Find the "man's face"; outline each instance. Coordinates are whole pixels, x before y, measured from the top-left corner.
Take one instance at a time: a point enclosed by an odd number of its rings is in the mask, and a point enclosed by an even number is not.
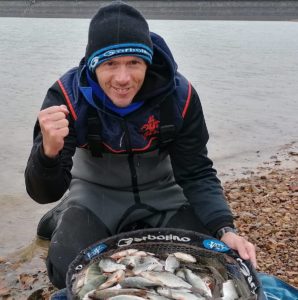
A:
[[[95,71],[98,82],[101,87],[105,93],[117,107],[126,107],[132,103],[133,99],[140,89],[144,81],[147,66],[144,60],[140,58],[133,56],[124,56],[122,57],[113,58],[109,60],[104,62],[97,67]]]

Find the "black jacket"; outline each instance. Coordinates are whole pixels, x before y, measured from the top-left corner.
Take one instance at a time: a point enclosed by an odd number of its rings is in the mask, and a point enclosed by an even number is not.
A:
[[[233,226],[233,218],[230,210],[227,205],[221,185],[212,166],[212,162],[207,156],[207,148],[208,134],[199,97],[192,86],[187,101],[183,106],[188,110],[180,111],[180,123],[174,141],[167,145],[166,150],[170,157],[176,182],[181,186],[186,197],[205,226],[214,234],[220,228],[224,226]],[[42,135],[37,121],[34,130],[34,142],[25,173],[26,188],[29,195],[39,203],[49,203],[59,200],[67,190],[71,181],[72,158],[78,145],[78,127],[71,113],[68,117],[70,130],[69,134],[65,139],[64,147],[57,158],[51,159],[44,155],[42,144]],[[162,102],[169,97],[175,101],[175,97],[171,97],[177,89],[177,67],[169,50],[163,40],[158,36],[153,36],[154,48],[154,55],[153,64],[148,69],[143,87],[136,96],[136,100],[141,99],[145,102],[141,108],[124,117],[121,117],[101,106],[100,102],[97,103],[99,111],[113,117],[121,123],[133,123],[140,119],[141,112],[158,111]],[[42,109],[55,105],[67,104],[64,95],[57,81],[49,90],[43,103]],[[87,87],[88,83],[84,74],[84,60],[80,66],[72,71],[76,73],[76,83],[72,85],[72,95],[74,95],[74,102],[84,97],[77,86]],[[157,138],[155,142],[144,148],[143,152],[152,151],[160,146]],[[133,154],[133,147],[127,143],[125,152]],[[109,151],[109,147],[105,147],[104,151]]]

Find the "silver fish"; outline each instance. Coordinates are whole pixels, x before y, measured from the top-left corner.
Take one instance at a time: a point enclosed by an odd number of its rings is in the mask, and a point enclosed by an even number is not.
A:
[[[185,262],[195,263],[197,261],[195,257],[189,254],[181,252],[176,252],[172,254],[178,259]]]
[[[123,257],[125,257],[133,254],[134,253],[138,252],[140,250],[134,249],[130,248],[132,249],[128,249],[121,251],[115,253],[110,256],[111,258],[117,260]]]
[[[88,296],[90,296],[96,291],[94,290],[93,290],[87,293],[81,298],[80,299],[84,300],[88,300],[93,299]]]
[[[165,271],[164,268],[164,264],[160,263],[161,264],[157,264],[152,270],[157,272],[161,272]]]
[[[162,266],[160,262],[155,257],[147,256],[145,257],[143,257],[143,258],[132,270],[135,275],[137,275],[141,273],[141,272],[150,271],[154,269],[159,266],[161,266],[162,269]]]
[[[178,259],[173,255],[169,255],[165,261],[165,271],[170,271],[168,272],[174,273],[176,269],[178,269],[180,265],[180,263]]]
[[[193,300],[206,299],[203,297],[197,296],[193,294],[192,294],[190,290],[181,289],[165,288],[161,288],[161,287],[157,289],[157,292],[161,295],[167,297],[171,299],[182,300]]]
[[[141,276],[155,282],[161,286],[164,286],[176,288],[182,287],[190,289],[192,286],[188,283],[179,277],[170,272],[165,271],[163,272],[146,271],[139,274]]]
[[[190,283],[192,286],[193,287],[199,290],[201,290],[209,296],[212,297],[212,294],[210,289],[202,279],[201,277],[193,273],[191,270],[184,268],[183,270],[185,274],[185,277],[188,283]]]
[[[231,279],[232,274],[228,273],[223,263],[212,256],[200,255],[195,256],[182,252],[177,252],[160,257],[152,253],[135,249],[127,249],[115,253],[109,257],[105,255],[100,261],[92,264],[78,273],[74,279],[72,290],[77,298],[87,300],[93,299],[130,300],[148,299],[151,300],[193,300],[204,299],[229,300],[250,299],[250,292],[247,286],[236,278]]]
[[[99,290],[101,289],[105,289],[110,287],[122,281],[125,277],[125,272],[122,270],[117,270],[116,272],[111,274],[105,282],[101,284],[98,288]]]
[[[140,256],[148,256],[149,255],[150,256],[154,256],[155,254],[150,252],[142,251],[136,251],[138,252],[133,253],[133,255]]]
[[[181,278],[186,281],[185,274],[183,271],[183,269],[178,269],[175,274],[177,276]]]
[[[145,298],[136,296],[130,295],[119,295],[117,296],[112,297],[106,299],[108,300],[145,300],[143,299]]]
[[[137,296],[139,297],[143,297],[146,295],[147,291],[140,289],[122,289],[106,288],[108,289],[100,290],[95,290],[90,294],[89,292],[88,297],[91,299],[98,300],[107,299],[111,297],[129,295]]]
[[[235,300],[239,299],[238,296],[238,294],[235,287],[233,280],[227,280],[227,281],[223,283],[223,297],[220,299],[225,300]]]
[[[98,263],[93,263],[86,269],[80,273],[79,273],[74,285],[75,294],[77,294],[81,297],[87,293],[89,291],[94,289],[104,282],[107,278],[107,276],[103,275],[102,274],[97,264]]]
[[[127,267],[129,268],[133,268],[137,265],[141,263],[142,257],[140,256],[128,255],[130,256],[122,257],[118,260],[116,261],[119,263],[123,264]]]
[[[120,264],[114,261],[113,259],[109,258],[102,258],[98,265],[103,272],[107,272],[110,273],[114,272],[118,270],[125,270],[126,268],[126,266],[122,264]]]
[[[100,269],[98,264],[97,263],[93,263],[87,268],[85,276],[85,283],[89,282],[88,281],[93,279],[98,276],[102,274],[101,270]]]
[[[95,278],[92,279],[85,283],[79,292],[77,293],[80,298],[81,298],[89,292],[97,288],[107,280],[107,276],[103,275],[100,275]]]
[[[170,298],[163,296],[160,295],[155,292],[151,292],[149,291],[146,296],[148,296],[146,297],[150,300],[166,300],[170,299]]]
[[[143,289],[147,287],[152,287],[157,285],[157,284],[148,279],[145,278],[140,276],[134,276],[132,277],[127,277],[123,280],[120,283],[121,287],[126,288],[138,288]]]
[[[85,278],[87,270],[87,269],[83,270],[82,270],[75,279],[75,280],[73,284],[73,289],[76,294],[80,292],[83,287],[85,283]]]
[[[210,288],[212,290],[212,294],[214,298],[220,298],[220,297],[222,294],[223,282],[226,281],[219,271],[214,267],[212,266],[207,266],[206,268],[209,270],[211,274],[209,275],[212,277],[211,282],[207,283],[207,284]],[[206,282],[205,278],[202,279]]]

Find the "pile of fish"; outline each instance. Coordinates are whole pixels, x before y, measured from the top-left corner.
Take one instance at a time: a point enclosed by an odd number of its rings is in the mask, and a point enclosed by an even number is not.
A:
[[[153,253],[148,252],[135,249],[128,249],[114,253],[109,256],[102,257],[99,261],[94,262],[80,272],[73,282],[72,291],[76,299],[91,300],[89,299],[132,300],[144,299],[157,300],[162,300],[173,299],[182,300],[211,299],[229,300],[244,299],[241,295],[241,288],[231,279],[226,274],[222,274],[213,266],[201,265],[194,256],[183,252],[178,252],[167,254],[162,258],[158,257]]]

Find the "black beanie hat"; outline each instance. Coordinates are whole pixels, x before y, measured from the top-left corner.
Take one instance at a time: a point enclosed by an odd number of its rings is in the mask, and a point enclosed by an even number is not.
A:
[[[111,4],[101,8],[91,20],[89,28],[88,42],[85,56],[88,68],[92,72],[103,62],[114,57],[125,56],[139,56],[150,64],[152,63],[153,47],[147,22],[140,12],[134,8],[120,1],[116,1]]]

